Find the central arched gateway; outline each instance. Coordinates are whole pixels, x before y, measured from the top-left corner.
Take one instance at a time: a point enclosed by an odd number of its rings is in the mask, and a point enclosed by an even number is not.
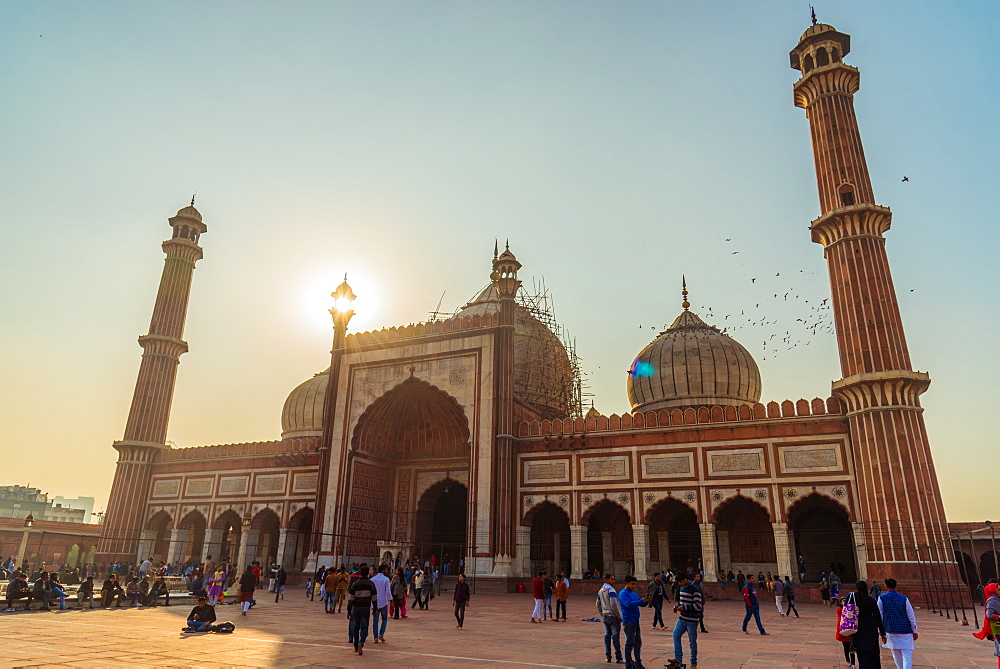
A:
[[[348,461],[350,470],[350,487],[347,497],[345,557],[353,561],[374,560],[377,556],[377,541],[409,543],[417,556],[444,559],[444,553],[457,561],[466,556],[469,499],[467,486],[470,458],[470,431],[465,411],[454,397],[415,376],[411,376],[374,401],[360,417],[353,433]]]

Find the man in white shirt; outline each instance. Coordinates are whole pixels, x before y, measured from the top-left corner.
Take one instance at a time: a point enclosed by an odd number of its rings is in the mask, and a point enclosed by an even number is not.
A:
[[[383,564],[378,567],[378,571],[371,579],[376,591],[376,607],[373,614],[372,634],[374,635],[374,643],[385,642],[384,633],[386,629],[388,617],[388,603],[392,600],[390,584],[390,580],[387,575],[389,569],[388,565]],[[381,616],[381,626],[379,626],[379,619]]]
[[[140,578],[145,577],[148,573],[152,566],[151,558],[148,558],[142,562],[140,566]]]

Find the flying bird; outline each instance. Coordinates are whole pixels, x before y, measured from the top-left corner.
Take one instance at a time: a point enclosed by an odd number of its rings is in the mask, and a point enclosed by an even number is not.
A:
[[[909,177],[908,176],[904,176],[901,181],[903,182],[907,182],[909,181]]]

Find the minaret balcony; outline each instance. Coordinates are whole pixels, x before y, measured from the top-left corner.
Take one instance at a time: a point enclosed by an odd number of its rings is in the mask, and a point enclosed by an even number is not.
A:
[[[795,83],[793,87],[794,104],[798,107],[807,109],[816,101],[821,98],[832,95],[844,95],[851,96],[859,90],[860,84],[860,73],[857,68],[841,62],[837,62],[812,69]]]
[[[835,208],[812,221],[810,225],[812,241],[821,244],[826,248],[847,239],[864,236],[881,238],[886,231],[890,229],[892,213],[888,207],[874,204],[855,204]]]

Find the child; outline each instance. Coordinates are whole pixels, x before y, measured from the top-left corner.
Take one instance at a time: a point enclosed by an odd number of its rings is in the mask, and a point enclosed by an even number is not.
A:
[[[840,627],[842,619],[842,613],[845,599],[841,598],[834,601],[837,607],[837,622],[835,638],[842,643],[845,657],[849,667],[853,669],[856,665],[855,655],[852,648],[851,638],[848,636],[843,636],[840,632]]]

